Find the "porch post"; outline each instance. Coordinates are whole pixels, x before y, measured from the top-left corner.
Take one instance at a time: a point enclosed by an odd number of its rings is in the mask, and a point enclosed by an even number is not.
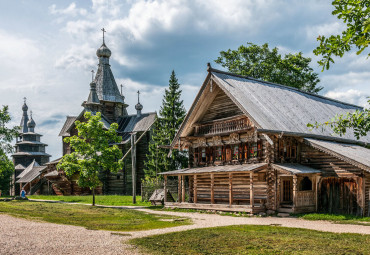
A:
[[[212,172],[211,177],[211,204],[214,204],[215,203],[214,198],[214,175]]]
[[[164,175],[164,203],[168,202],[167,201],[167,175]]]
[[[179,203],[183,202],[181,200],[181,186],[182,182],[181,179],[182,181],[182,176],[180,175],[178,175],[178,201]]]
[[[197,175],[194,175],[194,203],[197,203]]]
[[[182,202],[185,202],[185,194],[186,196],[185,187],[185,177],[187,177],[183,175],[182,178],[182,183],[181,181],[182,185],[182,193],[181,191],[182,195]]]
[[[297,175],[294,175],[293,178],[293,212],[295,207],[296,207],[297,201]]]
[[[318,211],[318,207],[319,195],[319,185],[321,177],[322,176],[316,176],[316,185],[315,190],[316,188],[316,194],[315,199],[316,197],[315,206],[316,212]]]
[[[229,173],[229,205],[231,206],[233,203],[233,197],[232,182],[232,173]]]
[[[254,195],[253,180],[253,171],[251,171],[250,174],[250,205],[253,210],[254,204]]]

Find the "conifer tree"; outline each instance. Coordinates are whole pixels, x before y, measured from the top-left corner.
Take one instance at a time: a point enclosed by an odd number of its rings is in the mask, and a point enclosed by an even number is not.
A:
[[[165,90],[165,93],[162,101],[162,105],[160,109],[158,119],[156,122],[153,130],[152,141],[149,146],[149,153],[147,156],[145,171],[147,176],[151,177],[155,177],[156,173],[174,170],[186,167],[187,165],[187,153],[176,150],[173,151],[170,158],[167,157],[169,151],[168,149],[160,148],[160,146],[171,144],[178,130],[186,115],[186,111],[183,105],[183,100],[181,100],[181,94],[182,92],[174,71],[172,71],[169,82],[169,88]]]

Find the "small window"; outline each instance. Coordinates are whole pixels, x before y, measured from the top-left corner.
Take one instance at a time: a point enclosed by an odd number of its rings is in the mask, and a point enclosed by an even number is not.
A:
[[[120,178],[120,175],[117,175],[117,180],[121,179]]]
[[[236,144],[236,146],[234,146],[233,151],[233,155],[232,156],[233,160],[238,160],[239,156],[239,148]]]
[[[217,161],[221,161],[222,159],[222,147],[220,146],[216,148],[215,155],[215,160]]]
[[[312,190],[312,182],[308,177],[304,177],[301,181],[299,186],[299,190],[302,191],[307,191]]]

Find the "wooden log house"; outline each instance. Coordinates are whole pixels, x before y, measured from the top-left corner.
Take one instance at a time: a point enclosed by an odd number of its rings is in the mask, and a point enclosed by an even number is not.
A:
[[[285,213],[319,212],[353,214],[370,216],[369,198],[370,194],[370,150],[364,146],[370,142],[370,135],[357,140],[351,130],[342,137],[332,135],[332,129],[309,129],[307,123],[324,122],[339,114],[363,109],[360,107],[282,85],[266,82],[213,69],[209,64],[207,76],[172,144],[172,149],[189,150],[189,168],[163,173],[166,185],[168,177],[178,178],[178,198],[176,202],[165,202],[165,206],[172,207],[219,210],[255,213],[264,212],[272,213],[276,212]]]

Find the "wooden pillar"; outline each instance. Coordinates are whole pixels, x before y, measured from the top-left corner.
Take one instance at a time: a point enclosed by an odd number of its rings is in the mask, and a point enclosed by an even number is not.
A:
[[[180,202],[182,202],[181,199],[181,191],[182,177],[181,175],[178,175],[178,202],[182,203]]]
[[[197,203],[197,175],[194,175],[194,203]]]
[[[233,203],[233,192],[232,177],[232,173],[229,173],[229,205],[231,206]]]
[[[131,136],[131,150],[132,168],[132,196],[133,204],[136,204],[136,148],[135,144],[136,140],[136,133],[132,133]]]
[[[250,205],[252,208],[253,210],[254,204],[254,195],[253,180],[253,171],[251,171],[250,174]]]
[[[185,180],[186,176],[182,176],[182,202],[185,202],[185,197],[186,193],[185,188]]]
[[[315,204],[315,208],[316,212],[318,212],[318,208],[319,196],[319,190],[320,190],[319,188],[321,176],[316,176],[316,185],[315,190],[316,188]]]
[[[164,175],[164,203],[168,202],[167,201],[167,175]]]
[[[297,202],[297,175],[293,175],[293,213],[294,211],[295,206],[296,208]]]
[[[211,173],[211,204],[214,204],[215,203],[214,196],[214,175],[215,174]]]

